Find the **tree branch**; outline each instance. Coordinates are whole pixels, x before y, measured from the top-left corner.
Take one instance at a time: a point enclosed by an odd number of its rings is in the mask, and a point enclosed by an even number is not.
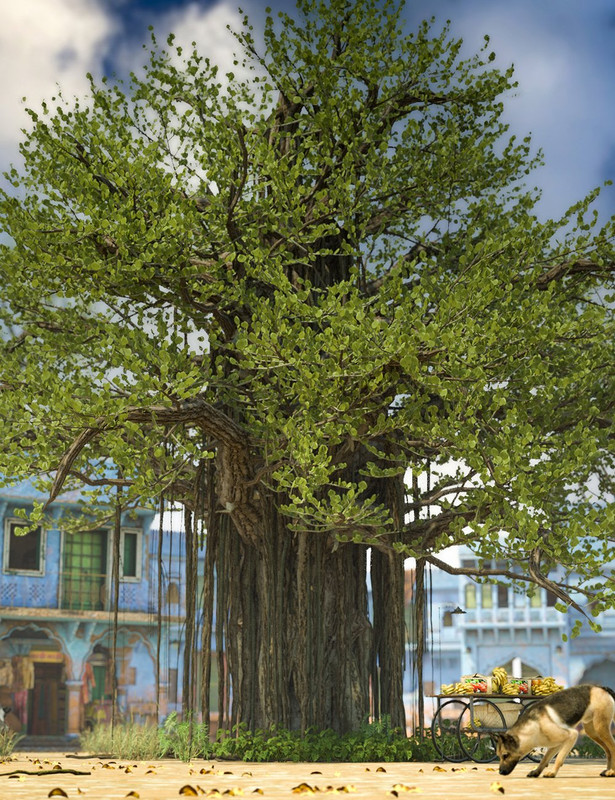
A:
[[[57,498],[67,477],[71,472],[74,463],[87,444],[96,438],[105,431],[120,425],[122,421],[142,423],[157,423],[164,425],[180,423],[184,424],[191,423],[199,427],[214,438],[228,446],[245,448],[248,444],[248,435],[236,422],[201,397],[184,402],[179,408],[160,406],[126,409],[114,419],[100,417],[94,425],[82,431],[69,447],[60,461],[56,473],[45,508]]]
[[[572,599],[566,589],[578,590],[578,587],[570,587],[554,583],[540,572],[536,565],[537,557],[539,566],[540,554],[536,555],[537,548],[530,552],[528,575],[505,569],[489,569],[466,567],[454,567],[436,556],[432,555],[426,556],[426,560],[434,566],[443,571],[453,575],[465,575],[471,577],[506,577],[516,581],[524,581],[533,583],[546,589],[554,594],[566,604],[572,607],[584,616],[589,618],[585,611],[577,602]],[[584,589],[584,593],[589,597],[595,597],[595,593]]]

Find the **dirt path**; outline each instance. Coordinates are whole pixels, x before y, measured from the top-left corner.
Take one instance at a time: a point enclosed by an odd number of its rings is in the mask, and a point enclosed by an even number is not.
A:
[[[556,779],[527,779],[525,765],[509,776],[501,777],[493,765],[412,763],[378,764],[308,764],[193,761],[189,764],[171,760],[136,762],[71,757],[63,753],[29,753],[23,752],[0,764],[0,800],[44,800],[54,788],[61,789],[68,797],[83,800],[112,800],[129,797],[144,800],[168,800],[192,796],[208,797],[281,798],[323,796],[351,793],[353,797],[374,800],[419,796],[441,800],[496,798],[555,800],[608,800],[615,799],[615,781],[598,777],[604,762],[576,761],[564,766]],[[37,773],[53,770],[52,774],[5,774],[20,770]],[[90,773],[83,775],[63,773],[60,769]]]

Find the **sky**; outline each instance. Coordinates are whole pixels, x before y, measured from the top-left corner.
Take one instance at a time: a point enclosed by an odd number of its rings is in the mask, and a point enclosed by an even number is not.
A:
[[[540,216],[559,216],[571,204],[608,179],[615,179],[615,0],[408,0],[406,12],[409,27],[415,26],[422,18],[435,16],[438,26],[450,18],[453,33],[463,38],[468,52],[476,51],[488,33],[500,67],[514,63],[520,89],[506,101],[506,120],[517,135],[532,133],[534,145],[543,149],[546,165],[534,174],[534,182],[543,189]],[[27,120],[23,98],[34,108],[42,99],[53,95],[59,83],[66,97],[87,93],[87,71],[97,76],[137,68],[146,60],[142,44],[148,40],[148,25],[152,25],[162,41],[173,30],[180,42],[196,40],[203,54],[229,71],[236,45],[225,26],[240,27],[237,0],[9,0],[0,0],[0,170],[17,160],[17,144]],[[292,10],[292,0],[273,0],[269,3],[253,1],[240,4],[249,14],[257,31],[262,28],[266,5]],[[605,190],[598,204],[603,220],[615,213],[615,188]]]

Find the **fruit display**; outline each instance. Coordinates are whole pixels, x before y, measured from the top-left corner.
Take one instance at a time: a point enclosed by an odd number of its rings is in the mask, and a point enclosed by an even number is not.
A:
[[[476,674],[472,676],[462,676],[461,680],[455,683],[449,684],[442,684],[441,689],[441,694],[449,695],[456,694],[465,694],[469,695],[474,694],[489,693],[492,691],[491,686],[491,679],[483,675]]]
[[[563,690],[564,686],[556,683],[554,677],[547,677],[545,678],[536,678],[531,680],[531,695],[542,696],[548,695]]]
[[[496,667],[490,677],[478,674],[471,676],[462,676],[459,682],[448,684],[441,684],[440,694],[444,695],[450,695],[499,694],[509,696],[545,696],[562,690],[564,686],[557,683],[552,676],[546,677],[539,676],[528,678],[515,678],[508,676],[507,671],[502,667]]]

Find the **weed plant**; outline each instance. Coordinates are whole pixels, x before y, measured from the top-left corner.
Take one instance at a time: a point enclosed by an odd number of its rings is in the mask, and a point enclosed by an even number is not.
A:
[[[17,733],[6,727],[0,727],[0,759],[6,759],[12,754],[17,744],[24,738],[22,734]]]
[[[107,755],[126,760],[149,760],[163,758],[165,754],[159,730],[155,725],[137,725],[133,723],[118,723],[113,726],[106,724],[95,725],[92,729],[83,733],[80,740],[82,749],[98,755]]]

